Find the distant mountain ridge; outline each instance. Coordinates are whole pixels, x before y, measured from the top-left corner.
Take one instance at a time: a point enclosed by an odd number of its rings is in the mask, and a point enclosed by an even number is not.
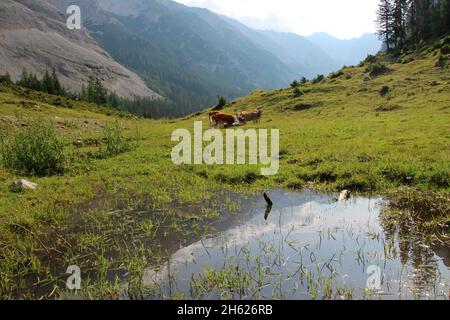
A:
[[[213,13],[206,9],[189,7],[170,0],[82,0],[91,4],[95,2],[98,8],[95,17],[88,19],[88,26],[94,38],[118,61],[145,76],[151,86],[160,89],[161,94],[165,94],[181,103],[188,100],[195,100],[194,104],[190,106],[193,112],[199,104],[205,106],[215,102],[217,95],[222,94],[230,98],[238,97],[256,89],[272,89],[286,86],[290,82],[303,76],[311,78],[319,74],[327,74],[347,64],[356,64],[369,53],[376,53],[381,45],[375,50],[370,49],[364,54],[346,55],[347,42],[336,40],[346,48],[328,52],[323,42],[317,43],[307,38],[295,34],[270,31],[254,30],[233,19]],[[104,18],[98,19],[103,15],[109,16],[109,20]],[[374,41],[379,44],[378,39]]]
[[[205,9],[189,7],[170,0],[38,0],[37,3],[48,3],[48,7],[56,7],[61,11],[57,13],[62,18],[68,5],[75,4],[81,6],[84,31],[82,42],[91,54],[98,53],[106,62],[85,63],[85,56],[73,56],[71,60],[81,63],[83,67],[78,69],[75,77],[68,77],[60,66],[57,71],[63,76],[63,84],[77,90],[88,73],[95,73],[103,77],[108,88],[124,95],[148,95],[156,97],[163,96],[184,114],[192,113],[215,103],[219,94],[231,99],[245,95],[254,90],[282,88],[302,76],[309,78],[334,71],[346,64],[356,64],[369,53],[375,53],[372,40],[347,42],[325,37],[304,37],[291,33],[255,30],[237,21]],[[41,70],[51,64],[42,61],[50,61],[59,66],[59,58],[64,56],[63,52],[42,48],[41,52],[47,52],[47,56],[39,60],[40,66],[29,65],[31,71]],[[135,89],[133,94],[126,85],[116,85],[125,83],[123,78],[133,82]],[[32,4],[32,0],[4,0],[10,2]],[[76,48],[61,46],[69,52],[77,52]],[[36,46],[46,42],[41,38],[36,38]],[[107,75],[102,75],[103,69],[115,71]],[[15,34],[18,39],[26,39],[26,35]],[[115,74],[125,76],[117,78],[123,82],[113,80]],[[120,72],[110,66],[112,62],[116,68],[123,66]],[[54,39],[51,43],[61,47],[58,40]],[[23,53],[33,60],[33,53]],[[16,47],[11,47],[11,52],[18,51]],[[56,53],[57,57],[51,57],[49,53]]]
[[[360,37],[347,40],[340,40],[326,33],[316,33],[305,38],[317,45],[327,52],[332,53],[333,58],[340,66],[347,65],[353,65],[367,57],[368,54],[374,54],[381,50],[382,44],[377,35],[368,33],[364,34]]]

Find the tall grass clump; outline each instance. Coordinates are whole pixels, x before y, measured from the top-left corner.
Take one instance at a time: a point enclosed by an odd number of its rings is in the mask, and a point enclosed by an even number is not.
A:
[[[65,160],[64,145],[58,136],[52,124],[48,122],[38,122],[29,123],[27,128],[10,136],[4,136],[1,140],[1,158],[4,166],[10,171],[21,175],[30,176],[49,176],[63,173]]]
[[[131,145],[127,140],[124,135],[124,129],[120,121],[116,121],[113,125],[109,125],[105,127],[104,132],[104,139],[106,146],[106,150],[102,151],[104,156],[115,156],[126,152],[131,150]]]

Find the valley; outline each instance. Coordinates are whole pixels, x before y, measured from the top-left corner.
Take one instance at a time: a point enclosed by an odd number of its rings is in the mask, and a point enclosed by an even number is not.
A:
[[[175,143],[169,138],[177,128],[192,131],[194,121],[202,121],[204,129],[209,127],[209,109],[183,118],[168,120],[145,119],[126,112],[32,90],[5,83],[0,84],[0,123],[3,150],[10,150],[20,133],[53,135],[38,125],[49,125],[63,146],[63,161],[55,174],[27,174],[0,166],[0,297],[28,299],[146,299],[150,297],[171,299],[188,298],[187,292],[197,298],[207,298],[210,285],[218,289],[214,296],[223,298],[250,297],[249,292],[264,298],[279,298],[279,281],[300,277],[314,285],[288,284],[300,291],[291,297],[306,299],[383,299],[383,293],[366,295],[364,273],[358,272],[358,281],[349,287],[323,273],[327,265],[341,274],[375,261],[370,258],[375,251],[377,259],[389,259],[393,278],[405,264],[410,276],[417,275],[430,286],[423,290],[420,281],[410,290],[405,279],[405,298],[427,298],[421,294],[434,288],[426,264],[436,263],[442,286],[434,291],[433,299],[447,299],[443,293],[448,292],[449,204],[450,163],[448,157],[450,83],[447,46],[450,38],[444,37],[414,50],[407,50],[397,57],[384,53],[369,57],[359,65],[347,67],[323,77],[299,84],[300,95],[288,88],[265,91],[257,90],[246,96],[228,102],[221,111],[230,115],[241,111],[260,109],[263,115],[260,124],[247,123],[246,129],[280,129],[280,170],[276,176],[262,176],[258,165],[174,165],[170,156]],[[209,251],[223,259],[232,258],[221,268],[196,270],[188,263],[187,275],[197,279],[195,287],[182,281],[184,287],[176,291],[170,276],[162,288],[146,281],[150,270],[157,272],[165,269],[183,248],[194,249],[203,261],[208,261]],[[268,234],[282,227],[274,239],[251,238],[240,247],[244,261],[256,261],[247,245],[256,246],[264,259],[258,264],[244,264],[237,278],[231,278],[238,254],[222,255],[221,236],[232,235],[248,222],[253,231],[269,229]],[[354,245],[347,264],[335,265],[333,254],[315,247],[303,257],[313,260],[296,273],[292,264],[295,250],[308,245],[295,243],[309,238],[314,246],[327,239],[328,247],[344,248],[336,235],[340,233]],[[303,211],[292,210],[292,218],[305,224],[295,225],[291,235],[289,221],[281,220],[283,208],[301,207],[309,204],[318,217],[334,216],[336,221],[310,223]],[[83,277],[83,290],[76,292],[67,291],[65,269],[70,265],[80,265]],[[17,190],[10,183],[22,178],[37,184],[36,190]],[[264,223],[264,192],[270,192],[275,208]],[[333,204],[333,199],[344,189],[353,190],[349,204]],[[248,280],[258,270],[266,286]],[[263,271],[270,266],[277,266],[281,279]],[[291,245],[294,249],[270,249],[275,244]],[[365,218],[377,219],[367,231]],[[357,246],[363,237],[368,247]],[[173,266],[179,269],[187,260]],[[341,222],[348,221],[348,229]]]

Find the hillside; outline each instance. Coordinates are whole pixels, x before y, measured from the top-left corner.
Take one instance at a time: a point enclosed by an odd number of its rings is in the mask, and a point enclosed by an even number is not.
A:
[[[23,69],[40,76],[47,70],[56,69],[62,84],[72,92],[79,92],[83,83],[86,84],[89,75],[95,75],[102,80],[106,88],[124,97],[140,96],[157,98],[161,96],[148,88],[141,78],[112,59],[110,55],[100,48],[94,40],[84,31],[74,32],[67,29],[66,24],[66,16],[45,0],[32,1],[26,0],[6,0],[0,2],[0,73],[4,74],[8,71],[14,81],[19,79]]]
[[[318,74],[326,74],[344,65],[343,59],[350,64],[358,63],[361,57],[345,53],[349,43],[330,37],[334,46],[331,51],[326,51],[306,38],[294,34],[255,30],[245,26],[237,21],[204,9],[190,7],[168,0],[133,0],[125,2],[118,0],[84,0],[78,2],[85,14],[85,26],[102,47],[119,62],[138,73],[145,78],[148,84],[162,95],[169,98],[183,114],[193,113],[217,101],[217,95],[223,95],[230,99],[246,95],[253,90],[268,90],[287,86],[292,80],[304,76],[310,79]],[[350,43],[356,48],[366,54],[377,52],[381,46],[379,41],[375,39],[372,43],[361,45],[356,40]],[[55,0],[52,2],[62,10],[72,1],[66,0]],[[374,43],[377,48],[373,50]]]
[[[63,174],[44,177],[25,176],[38,185],[37,189],[17,193],[9,187],[12,182],[24,176],[0,167],[0,221],[0,240],[11,245],[1,248],[0,270],[2,274],[0,285],[0,297],[37,297],[54,298],[48,294],[64,297],[65,290],[45,285],[55,283],[60,261],[74,261],[88,270],[101,270],[98,281],[85,289],[84,294],[91,298],[118,298],[119,285],[108,280],[107,271],[126,266],[138,277],[148,261],[143,262],[142,256],[161,262],[165,256],[160,247],[136,249],[137,243],[151,245],[145,236],[139,237],[141,228],[151,234],[184,238],[186,230],[206,228],[202,223],[222,214],[223,205],[233,208],[236,193],[259,193],[275,186],[297,190],[304,188],[337,192],[349,187],[355,193],[373,193],[401,200],[415,209],[426,208],[421,214],[424,231],[438,233],[441,243],[448,243],[450,174],[448,157],[450,98],[450,54],[448,37],[441,41],[428,45],[417,51],[408,51],[399,57],[383,54],[370,58],[358,66],[345,68],[321,80],[311,81],[301,85],[302,96],[295,97],[291,88],[269,91],[258,91],[228,104],[223,111],[234,115],[238,111],[259,108],[264,112],[260,125],[248,124],[246,128],[280,128],[281,165],[279,174],[273,177],[261,177],[257,166],[174,166],[169,155],[175,143],[170,141],[171,132],[179,128],[193,129],[194,120],[203,121],[204,127],[208,127],[207,112],[174,121],[156,121],[115,114],[107,109],[0,84],[0,127],[6,140],[12,133],[26,130],[32,120],[50,120],[63,140],[68,157]],[[139,142],[135,147],[115,155],[99,156],[99,152],[106,149],[104,127],[118,120],[123,121],[125,136],[132,142]],[[174,214],[178,218],[164,225],[163,231],[154,225],[139,224],[142,206],[157,213]],[[30,288],[25,282],[13,281],[25,274],[34,284],[38,275],[41,286]],[[117,229],[134,240],[128,248],[117,233]],[[134,208],[130,214],[116,215],[118,207]],[[73,146],[77,139],[87,142],[80,148]],[[69,221],[87,227],[81,231]],[[54,254],[47,260],[46,250]],[[86,143],[95,139],[97,144]]]

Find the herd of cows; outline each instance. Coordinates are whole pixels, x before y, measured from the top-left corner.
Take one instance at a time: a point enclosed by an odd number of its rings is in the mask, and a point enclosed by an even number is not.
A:
[[[249,122],[253,121],[255,124],[260,122],[262,114],[262,110],[255,110],[250,112],[246,111],[241,112],[235,115],[236,116],[217,111],[213,111],[209,112],[209,118],[211,126],[216,127],[220,127],[227,128],[235,126],[241,126],[245,125]]]

